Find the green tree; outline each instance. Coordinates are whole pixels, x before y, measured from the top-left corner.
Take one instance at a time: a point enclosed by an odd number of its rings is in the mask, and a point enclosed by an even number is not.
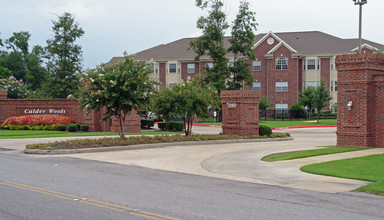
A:
[[[152,71],[149,65],[139,63],[136,61],[134,56],[129,56],[125,55],[124,61],[115,66],[98,66],[96,69],[87,71],[85,90],[80,95],[81,108],[86,109],[88,113],[92,110],[100,111],[102,109],[106,110],[104,121],[114,116],[119,121],[120,131],[120,137],[125,138],[124,124],[127,116],[134,110],[138,111],[140,109],[144,107],[148,107],[150,102],[149,96],[153,89],[153,84],[157,84],[149,78]]]
[[[264,111],[265,111],[269,108],[273,106],[273,104],[269,102],[268,98],[264,97],[261,97],[260,100],[259,106],[259,110]]]
[[[234,66],[229,68],[232,77],[228,81],[228,89],[238,90],[243,88],[243,82],[247,83],[247,85],[251,86],[253,81],[252,73],[249,67],[249,63],[244,62],[244,59],[252,60],[256,58],[255,57],[254,50],[252,49],[255,36],[254,31],[258,30],[256,29],[257,25],[255,17],[255,12],[249,11],[249,3],[246,1],[241,1],[240,4],[239,11],[232,25],[232,29],[231,33],[232,37],[229,41],[231,45],[227,50],[233,54]]]
[[[2,51],[0,55],[0,66],[4,67],[11,71],[13,76],[19,80],[23,80],[26,84],[30,90],[34,90],[40,87],[42,83],[46,80],[47,72],[43,65],[43,57],[42,46],[35,45],[30,53],[29,48],[29,41],[31,36],[29,32],[20,31],[22,32],[15,32],[9,39],[5,40],[5,45],[8,51]]]
[[[318,112],[317,116],[317,123],[321,122],[320,121],[320,113],[321,109],[325,107],[332,98],[329,90],[326,86],[324,81],[322,78],[320,85],[316,87],[309,87],[305,88],[302,92],[299,92],[299,103],[304,106],[311,110],[312,114],[314,109]]]
[[[151,109],[155,114],[156,115],[166,120],[165,121],[165,122],[169,122],[172,117],[177,115],[177,113],[173,112],[172,105],[174,98],[174,94],[173,94],[171,89],[169,88],[164,88],[159,91],[159,92],[154,94],[151,99]],[[169,128],[169,123],[166,123],[166,130],[170,129]]]
[[[190,42],[190,48],[192,48],[197,55],[194,59],[199,60],[201,56],[207,55],[213,60],[213,68],[206,68],[205,72],[206,76],[204,80],[216,88],[219,95],[221,91],[226,89],[226,79],[229,79],[227,64],[228,66],[228,60],[226,57],[227,51],[224,46],[224,35],[229,26],[226,20],[226,16],[223,10],[224,3],[220,0],[196,0],[196,6],[203,10],[207,9],[209,14],[205,17],[203,16],[198,19],[197,23],[197,27],[202,30],[203,34],[195,40]]]
[[[47,50],[49,59],[48,64],[48,69],[50,73],[50,76],[45,89],[49,96],[53,98],[65,98],[69,95],[74,95],[78,92],[81,85],[80,80],[80,73],[82,69],[82,49],[80,45],[76,44],[76,40],[80,38],[84,33],[83,29],[79,25],[71,14],[65,11],[64,15],[58,16],[58,21],[52,21],[53,25],[52,30],[54,34],[52,39],[47,40]]]
[[[175,86],[171,89],[166,88],[159,93],[157,98],[155,98],[156,102],[159,105],[154,106],[154,110],[157,114],[176,115],[183,119],[185,127],[185,135],[187,136],[192,133],[192,123],[194,120],[196,115],[199,116],[203,115],[207,112],[209,107],[217,108],[218,100],[217,91],[206,84],[202,83],[201,82],[199,77],[197,77],[191,82],[186,82],[179,86],[180,85]],[[161,100],[164,103],[160,103]]]

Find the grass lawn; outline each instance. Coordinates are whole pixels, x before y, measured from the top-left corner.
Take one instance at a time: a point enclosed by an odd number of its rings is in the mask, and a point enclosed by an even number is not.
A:
[[[353,147],[343,147],[330,146],[326,147],[322,147],[319,149],[308,150],[296,152],[283,153],[270,155],[263,158],[261,159],[264,161],[271,162],[284,160],[288,160],[302,158],[317,156],[331,154],[346,152],[353,151],[370,149],[371,148]]]
[[[266,121],[262,120],[260,121],[260,125],[265,125],[271,127],[283,127],[302,126],[307,126],[326,125],[337,125],[337,120],[335,119],[322,119],[318,125],[315,121],[316,120],[307,121],[299,120],[301,121],[296,120],[288,121],[290,120],[280,121],[282,120],[278,120],[272,121],[274,120],[268,120]],[[195,124],[207,124],[220,125],[223,123],[219,122],[200,122]]]
[[[35,138],[58,137],[65,137],[86,136],[107,136],[118,135],[118,133],[106,132],[72,132],[58,131],[36,130],[0,130],[0,139],[12,139],[31,138]],[[151,135],[170,134],[174,134],[178,132],[169,132],[150,130],[142,130],[141,133],[135,134],[125,134],[128,135]]]
[[[359,188],[354,191],[359,191],[377,194],[380,195],[384,195],[384,154],[380,154],[376,155],[372,155],[363,157],[340,160],[308,165],[301,167],[302,171],[310,173],[330,176],[346,178],[353,179],[369,181],[376,182]]]

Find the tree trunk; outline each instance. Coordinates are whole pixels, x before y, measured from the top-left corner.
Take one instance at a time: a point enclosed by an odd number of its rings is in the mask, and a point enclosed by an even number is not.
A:
[[[124,123],[125,119],[124,121],[125,117],[124,119],[121,115],[119,118],[120,130],[120,138],[125,139],[125,128],[124,124],[126,123]]]

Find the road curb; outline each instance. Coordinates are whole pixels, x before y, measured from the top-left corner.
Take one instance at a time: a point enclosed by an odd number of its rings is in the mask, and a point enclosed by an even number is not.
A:
[[[286,138],[271,138],[249,139],[223,140],[199,141],[192,141],[178,142],[166,143],[144,144],[123,146],[105,147],[90,148],[74,149],[52,150],[28,149],[24,149],[24,153],[28,154],[47,155],[75,154],[82,153],[104,152],[126,150],[134,150],[143,149],[158,148],[162,148],[172,146],[179,146],[202,145],[225,144],[239,143],[262,142],[288,141],[294,140],[291,136]]]

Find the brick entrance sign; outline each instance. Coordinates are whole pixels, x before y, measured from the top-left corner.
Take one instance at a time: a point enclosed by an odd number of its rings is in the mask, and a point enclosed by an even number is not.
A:
[[[338,72],[338,102],[337,145],[342,146],[356,146],[375,147],[384,148],[384,55],[366,54],[360,54],[358,55],[344,55],[336,57],[336,64]]]
[[[222,127],[224,135],[241,135],[239,136],[258,135],[259,133],[259,112],[260,92],[245,90],[233,90],[231,91],[222,91],[220,96],[222,103],[223,114],[222,123]]]
[[[0,125],[9,117],[13,116],[34,115],[51,115],[68,116],[75,120],[76,123],[85,124],[89,125],[91,131],[110,131],[112,125],[114,132],[119,132],[118,122],[114,120],[107,122],[100,122],[104,112],[97,112],[93,111],[87,115],[85,111],[79,109],[80,105],[77,99],[7,99],[7,91],[0,90]],[[126,118],[125,125],[126,125],[125,130],[128,133],[140,133],[140,117],[135,111],[130,116]]]

